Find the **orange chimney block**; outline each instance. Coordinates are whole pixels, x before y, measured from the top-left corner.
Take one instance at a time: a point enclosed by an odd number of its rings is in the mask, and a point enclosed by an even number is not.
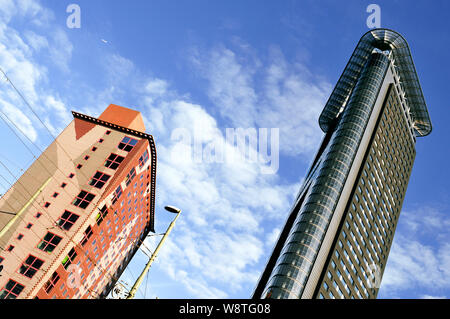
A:
[[[142,116],[140,112],[124,107],[114,104],[110,104],[105,110],[99,117],[98,119],[132,129],[137,131],[144,132],[146,130]]]

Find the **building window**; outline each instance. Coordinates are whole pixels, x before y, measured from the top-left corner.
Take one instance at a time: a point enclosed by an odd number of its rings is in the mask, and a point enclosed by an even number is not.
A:
[[[124,157],[118,155],[113,153],[111,153],[104,165],[108,168],[115,169],[113,170],[117,169],[124,159]]]
[[[114,192],[112,200],[112,204],[113,204],[121,197],[122,193],[122,187],[119,185]]]
[[[0,256],[0,264],[3,262],[4,258]]]
[[[83,165],[82,164],[78,164],[76,168],[79,169],[81,169]]]
[[[74,173],[69,173],[71,174],[67,177],[72,178],[73,178],[75,174]]]
[[[84,160],[88,160],[90,158],[89,155],[86,155],[84,158]]]
[[[109,135],[111,132],[111,130],[108,130],[104,133],[107,135]]]
[[[27,229],[32,229],[30,228],[34,225],[32,223],[28,223],[26,226]]]
[[[128,186],[134,178],[136,176],[136,172],[134,166],[127,175],[126,180],[126,186]]]
[[[54,288],[58,281],[59,281],[60,277],[56,271],[52,274],[52,275],[50,279],[45,283],[44,288],[45,292],[48,294],[50,293],[53,288]]]
[[[57,225],[63,229],[66,230],[70,230],[70,229],[77,220],[78,220],[79,216],[69,211],[68,212],[66,209],[57,222]]]
[[[101,172],[97,171],[90,182],[89,185],[93,186],[99,189],[101,189],[109,179],[110,177],[110,175],[105,174]]]
[[[77,254],[74,248],[74,246],[69,252],[69,254],[63,259],[62,263],[65,269],[67,269],[69,265],[73,263],[73,262],[77,256]]]
[[[38,248],[44,251],[51,253],[54,249],[59,243],[62,239],[62,238],[52,233],[48,232],[47,233],[37,247]]]
[[[139,167],[141,168],[145,165],[149,158],[148,150],[145,150],[145,151],[139,159]]]
[[[36,257],[32,255],[29,255],[25,261],[21,266],[19,269],[19,273],[20,273],[29,278],[32,278],[40,268],[44,262]]]
[[[119,142],[118,148],[128,152],[130,152],[137,143],[138,141],[129,137],[125,136],[120,143]]]
[[[101,143],[103,143],[104,139],[100,138],[98,142]]]
[[[42,214],[43,213],[37,212],[34,217],[36,218],[40,218],[40,217]]]
[[[45,208],[47,208],[52,204],[50,202],[46,202],[44,205]]]
[[[11,252],[14,248],[16,246],[10,245],[9,245],[7,249],[8,252]]]
[[[92,235],[93,234],[91,226],[88,226],[84,232],[83,237],[81,241],[81,245],[84,246]]]
[[[24,236],[23,234],[19,234],[17,237],[17,240],[21,240]]]
[[[60,193],[54,192],[55,193],[51,196],[54,198],[56,198],[59,194]]]
[[[83,209],[85,209],[90,203],[94,198],[96,196],[92,194],[85,191],[81,191],[77,197],[76,197],[72,203],[74,205]]]
[[[0,292],[0,299],[16,299],[24,288],[24,286],[20,284],[13,280],[9,279],[9,280],[5,286]]]
[[[99,212],[96,217],[97,226],[98,225],[102,224],[101,223],[107,215],[108,213],[108,211],[106,205],[104,205],[102,209]]]
[[[97,147],[93,146],[95,147],[92,147],[91,151],[94,152],[97,150]]]

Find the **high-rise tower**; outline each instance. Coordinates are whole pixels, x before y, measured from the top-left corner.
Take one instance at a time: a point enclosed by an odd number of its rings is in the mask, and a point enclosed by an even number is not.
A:
[[[156,152],[153,137],[145,133],[143,118],[137,111],[112,104],[97,118],[73,112],[74,119],[0,199],[0,264],[3,268],[0,275],[0,298],[99,298],[106,297],[147,234],[154,229],[155,184],[156,172]]]
[[[253,298],[376,298],[380,281],[385,267],[416,153],[415,149],[416,137],[428,135],[431,131],[431,123],[407,42],[399,33],[387,29],[375,29],[366,33],[360,40],[319,118],[319,124],[325,135],[269,260],[254,291]]]

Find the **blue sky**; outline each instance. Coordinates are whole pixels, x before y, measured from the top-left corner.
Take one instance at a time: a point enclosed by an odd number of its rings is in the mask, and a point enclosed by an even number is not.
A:
[[[50,1],[18,1],[0,0],[0,65],[56,136],[71,120],[71,109],[97,117],[110,102],[142,111],[148,132],[156,138],[158,154],[156,232],[163,232],[172,218],[161,208],[168,203],[184,209],[182,215],[150,271],[146,292],[144,283],[137,296],[151,298],[249,298],[266,262],[295,195],[322,136],[317,121],[320,112],[361,36],[368,30],[366,23],[368,1],[280,1]],[[448,157],[449,109],[446,105],[449,79],[448,40],[450,3],[443,1],[377,1],[381,9],[381,26],[399,31],[409,43],[433,124],[433,133],[417,141],[417,155],[391,252],[379,294],[380,298],[425,298],[450,296],[450,210]],[[173,137],[174,130],[181,128],[193,135],[200,126],[202,146],[225,142],[225,128],[280,128],[279,169],[276,174],[261,174],[262,163],[200,163],[179,160],[176,155],[192,146]],[[33,140],[28,145],[36,155],[51,142],[52,138],[4,80],[0,80],[0,108]],[[33,156],[2,121],[0,127],[3,138],[0,159],[17,176],[32,162]],[[145,255],[139,252],[121,279],[131,285],[144,265]],[[81,7],[81,29],[68,29],[66,8],[72,2]],[[3,192],[15,179],[1,167],[0,187]],[[153,249],[157,242],[150,237],[146,245]]]

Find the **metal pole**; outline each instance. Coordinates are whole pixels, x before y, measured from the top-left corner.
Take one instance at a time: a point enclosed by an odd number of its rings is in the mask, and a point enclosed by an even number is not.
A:
[[[146,274],[148,271],[152,263],[155,259],[159,250],[167,237],[171,231],[175,223],[181,212],[182,211],[178,212],[175,218],[170,224],[167,230],[150,258],[144,269],[140,275],[131,289],[126,299],[133,299]]]

